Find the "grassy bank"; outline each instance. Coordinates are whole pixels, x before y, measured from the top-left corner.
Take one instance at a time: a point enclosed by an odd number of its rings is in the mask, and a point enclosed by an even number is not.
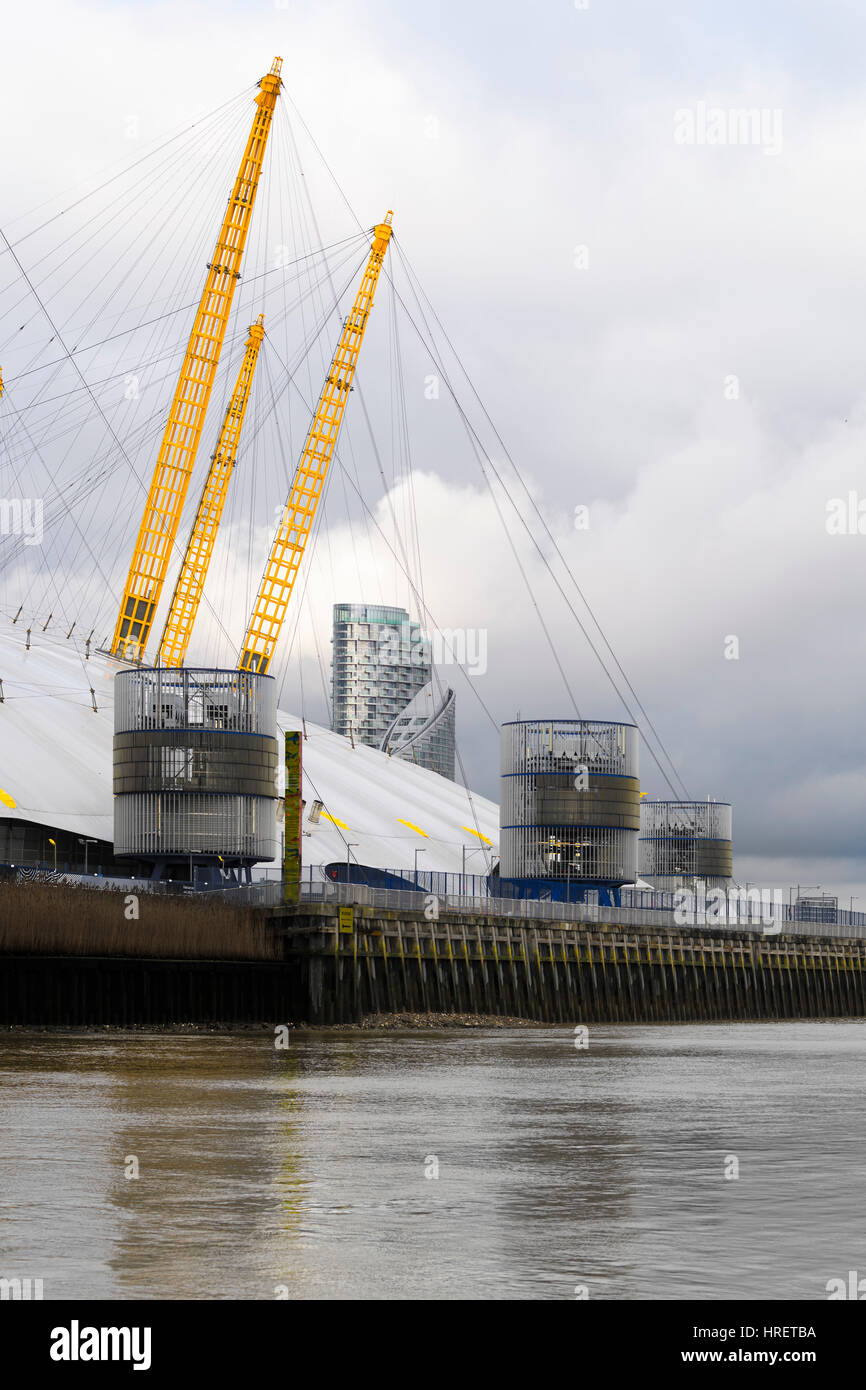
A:
[[[266,960],[281,958],[280,944],[273,931],[249,909],[194,898],[140,893],[132,903],[126,893],[108,889],[92,889],[53,884],[0,882],[0,952],[10,954],[100,955],[181,958]],[[126,914],[137,910],[138,918]]]

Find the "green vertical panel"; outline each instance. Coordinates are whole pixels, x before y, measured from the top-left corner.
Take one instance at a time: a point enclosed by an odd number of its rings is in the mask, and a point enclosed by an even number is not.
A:
[[[302,811],[302,749],[300,732],[286,731],[285,736],[285,806],[284,829],[284,902],[298,902],[300,897],[301,851],[302,837],[301,821]]]

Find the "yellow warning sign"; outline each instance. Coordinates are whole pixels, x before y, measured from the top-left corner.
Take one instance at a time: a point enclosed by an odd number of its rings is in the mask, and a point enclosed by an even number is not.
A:
[[[341,906],[339,909],[339,931],[350,933],[354,930],[354,908],[351,906]]]

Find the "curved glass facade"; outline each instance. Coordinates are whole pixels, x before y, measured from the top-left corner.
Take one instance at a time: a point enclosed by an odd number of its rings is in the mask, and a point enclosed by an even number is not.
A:
[[[381,742],[381,748],[393,756],[417,763],[453,781],[455,777],[456,744],[455,739],[455,692],[449,688],[436,694],[431,680],[400,713],[390,726]]]
[[[275,683],[272,677],[234,670],[154,668],[120,671],[115,678],[114,786],[115,798],[115,853],[147,857],[205,855],[231,861],[251,861],[274,858],[279,851],[276,817],[277,740]]]
[[[730,804],[713,801],[643,801],[640,806],[639,875],[657,887],[673,889],[682,880],[702,880],[713,886],[721,886],[732,877],[732,809]]]
[[[506,723],[501,732],[500,874],[503,879],[550,879],[615,885],[635,881],[637,870],[637,836],[639,825],[639,732],[633,725],[590,720],[535,720]]]

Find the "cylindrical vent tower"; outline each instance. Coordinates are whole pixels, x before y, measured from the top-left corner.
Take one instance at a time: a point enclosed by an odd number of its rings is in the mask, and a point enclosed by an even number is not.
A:
[[[501,733],[500,878],[515,880],[541,880],[616,886],[636,879],[639,818],[638,730],[634,725],[594,720],[527,720],[504,724]]]
[[[684,881],[701,880],[712,886],[725,886],[732,877],[732,808],[730,804],[716,801],[643,801],[640,806],[639,875],[659,889],[674,889]]]
[[[280,852],[276,825],[277,761],[275,681],[272,677],[234,670],[174,668],[138,669],[120,671],[115,678],[114,787],[115,792],[115,853],[147,859],[187,859],[192,856],[236,866],[273,858]]]

